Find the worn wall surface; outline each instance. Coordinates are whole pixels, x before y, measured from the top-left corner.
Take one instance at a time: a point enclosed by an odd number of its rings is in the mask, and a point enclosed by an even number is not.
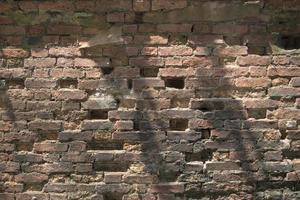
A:
[[[7,200],[212,200],[271,199],[300,200],[300,134],[299,130],[300,106],[300,47],[300,2],[296,0],[218,0],[77,0],[43,1],[0,1],[0,96],[0,200]]]

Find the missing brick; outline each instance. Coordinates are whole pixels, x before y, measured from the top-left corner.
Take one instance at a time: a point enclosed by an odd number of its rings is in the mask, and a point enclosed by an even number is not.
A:
[[[101,68],[101,70],[103,74],[104,75],[108,75],[112,73],[113,72],[113,68],[111,67],[105,67]]]
[[[157,77],[159,70],[159,68],[142,68],[140,72],[142,77]]]
[[[77,88],[78,82],[77,80],[69,79],[61,79],[63,80],[59,80],[59,84],[60,88]]]
[[[183,89],[185,84],[184,83],[184,79],[182,78],[172,78],[170,79],[166,79],[165,81],[166,87],[179,89]]]
[[[277,40],[277,44],[279,47],[284,49],[287,50],[300,49],[300,34],[295,35],[291,35],[283,34],[281,35],[279,35]]]
[[[188,119],[171,119],[170,122],[170,129],[172,130],[181,131],[185,131],[188,127]]]
[[[96,110],[90,110],[89,113],[89,118],[92,119],[107,119],[108,117],[108,111]]]

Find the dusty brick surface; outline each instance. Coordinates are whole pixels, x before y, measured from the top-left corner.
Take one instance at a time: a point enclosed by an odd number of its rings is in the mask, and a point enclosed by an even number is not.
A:
[[[299,46],[300,2],[290,0],[259,0],[255,1],[221,0],[84,0],[38,1],[29,0],[25,1],[0,1],[0,200],[209,200],[261,200],[274,199],[293,200],[300,199],[299,183],[300,179],[300,53]],[[284,35],[281,41],[275,38]],[[292,38],[290,42],[280,44]]]

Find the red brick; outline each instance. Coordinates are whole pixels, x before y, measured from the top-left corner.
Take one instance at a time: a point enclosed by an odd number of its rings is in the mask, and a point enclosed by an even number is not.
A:
[[[159,71],[159,75],[163,77],[182,77],[191,76],[193,75],[195,71],[194,72],[194,68],[174,68],[168,67],[170,68],[160,68]]]
[[[184,191],[184,184],[182,183],[161,183],[159,184],[153,184],[150,189],[151,192],[156,193],[183,193]]]
[[[235,84],[238,88],[258,88],[262,87],[265,88],[270,86],[271,84],[271,80],[267,78],[237,78]]]
[[[86,58],[75,58],[75,66],[80,67],[102,67],[109,66],[110,64],[109,59],[105,58],[90,59]]]
[[[158,54],[158,48],[156,47],[144,47],[141,52],[142,55],[150,56],[154,56]]]
[[[298,67],[269,67],[268,70],[268,76],[272,77],[276,76],[277,77],[287,77],[300,76],[300,68]]]
[[[158,55],[163,56],[188,56],[193,54],[193,52],[192,48],[184,46],[178,46],[174,47],[159,47],[158,50]]]
[[[134,58],[130,58],[129,60],[129,64],[135,66],[163,66],[164,64],[164,60],[160,58],[152,57],[138,57]]]
[[[214,54],[215,55],[223,57],[234,57],[243,55],[247,55],[247,50],[248,48],[244,46],[229,46],[227,47],[221,47],[215,48],[213,52]]]
[[[54,121],[38,120],[34,120],[36,121],[32,121],[28,123],[28,126],[29,130],[43,130],[56,131],[61,129],[62,127],[62,123],[59,121]]]
[[[56,78],[83,78],[84,76],[84,72],[79,69],[67,68],[59,69],[58,68],[50,70],[50,76]]]
[[[68,57],[74,57],[81,56],[81,54],[80,49],[73,47],[54,47],[49,49],[49,55],[59,57],[59,56]]]
[[[134,39],[134,43],[141,44],[152,44],[150,45],[159,44],[167,44],[168,42],[168,37],[161,35],[151,35],[147,36],[143,35],[135,35]]]
[[[36,49],[31,49],[31,53],[32,57],[47,57],[48,55],[48,50],[40,48],[34,48]]]
[[[41,143],[35,143],[34,146],[34,151],[39,152],[62,152],[67,151],[68,147],[68,145],[66,144],[60,143],[48,142],[45,142]]]
[[[61,90],[54,91],[53,94],[54,98],[60,100],[83,100],[87,98],[87,93],[81,90],[71,89],[59,89]]]
[[[237,62],[238,64],[243,66],[246,65],[267,65],[271,64],[271,58],[268,56],[251,55],[250,55],[243,57],[239,57],[237,60]]]
[[[207,67],[215,65],[215,63],[216,61],[209,57],[193,57],[189,58],[187,58],[183,59],[183,60],[182,64],[185,66],[198,67]]]
[[[56,59],[54,58],[29,58],[24,60],[24,67],[32,68],[33,67],[54,67],[56,63]]]
[[[285,87],[273,87],[268,90],[268,92],[269,96],[274,97],[299,97],[300,95],[300,88],[295,88],[289,87],[283,86]]]
[[[28,88],[52,88],[56,87],[56,80],[46,79],[39,79],[27,78],[25,81],[25,87]]]

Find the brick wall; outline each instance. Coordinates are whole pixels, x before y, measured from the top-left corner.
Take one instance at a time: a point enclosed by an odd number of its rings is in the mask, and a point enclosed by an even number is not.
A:
[[[300,2],[292,0],[262,0],[258,1],[230,0],[225,1],[205,0],[108,0],[40,1],[0,1],[0,96],[0,200],[7,200],[175,200],[276,199],[295,200],[300,198],[300,134],[299,130],[300,108],[300,36]]]

